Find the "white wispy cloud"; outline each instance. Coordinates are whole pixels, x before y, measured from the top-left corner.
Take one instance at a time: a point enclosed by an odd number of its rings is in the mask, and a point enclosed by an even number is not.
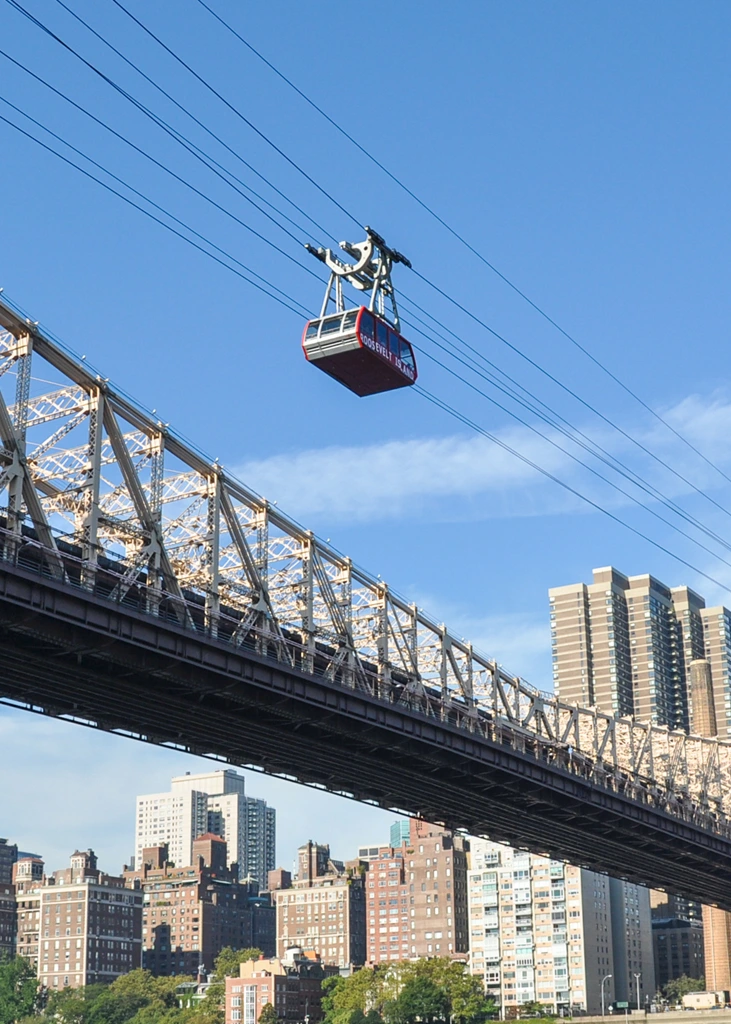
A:
[[[235,471],[250,485],[299,519],[325,514],[329,520],[367,521],[376,518],[410,516],[473,520],[591,511],[588,505],[482,435],[463,435],[395,440],[379,444],[329,446],[243,463]],[[556,441],[605,474],[609,471],[558,433],[546,429],[547,441],[522,426],[495,432],[499,439],[594,501],[615,509],[630,503],[630,499],[619,494],[550,443]],[[723,395],[693,396],[662,412],[667,421],[722,467],[731,462],[731,403]],[[623,428],[700,487],[715,488],[724,480],[655,420],[639,428],[627,425]],[[633,466],[646,482],[652,483],[674,499],[693,489],[639,451],[617,432],[589,425],[582,429],[604,449]],[[648,501],[630,482],[616,478],[623,488]]]
[[[491,492],[498,494],[514,494],[539,485],[541,478],[535,471],[483,437],[450,436],[441,438],[409,439],[362,446],[331,446],[247,463],[237,469],[237,474],[259,491],[300,516],[325,512],[337,518],[347,517],[362,520],[384,515],[399,516],[427,500],[435,503],[454,497],[472,500]],[[537,440],[529,449],[531,457],[555,471],[562,465],[563,457],[546,443]],[[506,440],[525,445],[526,439],[506,436]]]

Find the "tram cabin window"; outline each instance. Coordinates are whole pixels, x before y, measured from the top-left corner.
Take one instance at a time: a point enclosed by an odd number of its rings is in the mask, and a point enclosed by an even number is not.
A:
[[[401,338],[400,351],[400,357],[403,363],[412,369],[414,369],[414,360],[413,353],[409,344],[402,339]]]
[[[376,324],[377,328],[377,342],[382,345],[388,351],[388,327],[382,321],[378,320]]]
[[[322,322],[321,335],[339,332],[342,324],[342,315],[338,315],[338,316],[327,318]]]

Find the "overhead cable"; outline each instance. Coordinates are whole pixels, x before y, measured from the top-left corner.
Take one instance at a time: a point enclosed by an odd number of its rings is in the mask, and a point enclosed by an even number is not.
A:
[[[661,492],[658,492],[655,488],[655,494],[653,495],[663,502],[666,506],[667,507],[671,509],[671,511],[675,511],[678,514],[688,522],[700,529],[704,531],[707,535],[711,537],[718,542],[725,545],[726,543],[723,539],[719,537],[711,531],[710,531],[692,517],[689,516],[685,513],[683,511],[675,502],[670,503],[662,496]],[[42,28],[55,38],[64,45],[67,49],[71,49],[71,53],[72,52],[82,60],[83,62],[89,66],[99,74],[107,81],[116,88],[124,95],[128,98],[132,99],[133,103],[134,101],[137,106],[138,102],[134,100],[134,98],[129,96],[129,94],[124,90],[123,90],[114,83],[105,75],[101,72],[100,72],[86,61],[86,60],[74,51],[58,37],[44,26],[36,19],[31,16],[31,20],[32,20]],[[70,102],[79,109],[83,110],[83,112],[87,114],[93,118],[99,123],[101,124],[109,130],[113,132],[117,137],[121,138],[134,148],[139,152],[144,152],[137,147],[127,139],[122,136],[118,133],[116,132],[103,122],[101,122],[98,118],[94,118],[94,115],[89,114],[89,112],[80,107],[80,106],[60,92],[60,91],[55,89],[54,87],[49,85],[50,84],[44,81],[44,80],[39,78],[39,76],[33,75],[40,81],[41,81],[50,88],[54,90],[54,91]],[[597,456],[596,452],[592,451],[591,452],[594,456],[600,458],[602,462],[603,461],[613,469],[621,473],[621,475],[625,476],[626,479],[630,479],[630,478],[624,470],[620,468],[619,470],[614,466],[607,463],[606,459],[602,459],[601,456]],[[145,108],[145,112],[149,114],[154,119],[156,123],[160,123],[161,119],[156,115],[149,111]],[[21,65],[11,57],[7,54],[4,54],[7,58],[11,60],[20,67],[24,70],[28,70]],[[289,258],[293,260],[293,262],[297,263],[298,266],[302,266],[301,265],[298,261],[293,259],[293,257],[289,256],[290,255],[286,253],[282,253],[285,255]],[[199,195],[201,195],[209,201],[211,201],[210,198],[201,193],[200,190],[194,189]],[[174,174],[174,172],[170,172],[168,173],[173,173],[173,176],[177,178],[179,181],[183,181],[184,184],[189,184],[186,182],[184,182],[184,180],[180,178],[180,176]],[[416,307],[422,310],[425,314],[426,315],[431,317],[431,314],[427,313],[428,312],[421,307],[416,304]],[[24,9],[19,4],[13,3],[13,6],[15,6],[19,8],[23,13],[28,13],[24,11]],[[638,483],[637,479],[637,474],[636,474],[632,471],[629,472],[632,473],[635,478],[632,482],[636,484]],[[477,353],[477,350],[473,349],[472,346],[467,345],[468,348],[472,349],[472,351]],[[514,348],[511,344],[504,339],[501,338],[501,340],[506,341],[504,342]],[[613,462],[617,462],[617,460],[613,457],[615,456],[610,456]],[[154,159],[153,158],[153,162],[157,163],[158,166],[162,166],[158,161],[154,161]],[[582,442],[577,442],[575,438],[570,438],[576,443],[582,444],[580,443]],[[466,343],[461,339],[459,339],[462,344],[465,345]],[[591,451],[584,445],[582,446],[586,449],[584,450]],[[596,472],[590,468],[592,467],[584,467],[590,469],[590,471],[594,472]],[[260,233],[255,232],[260,237],[264,237],[259,234]],[[162,169],[169,170],[168,168],[164,167]],[[690,481],[684,481],[687,483],[691,486],[689,482]],[[530,411],[537,412],[535,411],[537,410],[533,409]],[[552,423],[553,426],[556,426],[556,423]],[[567,437],[570,437],[570,434],[566,434]],[[245,227],[249,227],[248,225],[244,224]],[[646,492],[647,494],[647,488],[644,488]],[[277,290],[281,292],[281,289],[277,289]],[[141,195],[141,192],[136,194]],[[515,401],[514,396],[510,396],[514,399]],[[630,436],[625,433],[625,436]],[[595,441],[590,443],[595,444]],[[65,7],[64,3],[61,5]],[[61,137],[55,136],[59,139]],[[239,221],[239,223],[243,223],[240,220]],[[263,239],[267,242],[269,240]],[[486,327],[488,325],[482,324]],[[460,362],[465,362],[462,360],[460,360]],[[491,330],[489,327],[486,329]],[[522,385],[517,385],[520,386],[522,389]],[[219,204],[213,204],[218,206]],[[318,276],[316,275],[312,275],[316,277]],[[449,332],[453,334],[455,333],[453,332]],[[498,371],[502,373],[504,371]],[[544,405],[546,404],[544,403],[540,403]],[[643,450],[647,451],[649,450],[645,449]],[[580,464],[584,465],[586,464],[582,463]],[[643,484],[639,484],[640,487]],[[623,491],[622,491],[622,493],[627,493]],[[213,246],[217,249],[218,247]],[[116,51],[114,52],[120,52],[118,51],[114,50]],[[32,74],[34,73],[30,72],[28,72]],[[170,95],[166,93],[165,95]],[[40,123],[36,122],[34,122],[38,124]],[[146,154],[142,153],[144,154],[142,155],[148,155]],[[221,207],[219,205],[219,210]],[[495,335],[499,337],[501,336],[497,335]],[[647,452],[649,453],[647,454],[653,454],[651,453]],[[233,218],[237,219],[238,221],[238,218]],[[202,237],[204,236],[200,236],[198,237]],[[435,322],[439,323],[439,321]],[[483,397],[487,397],[489,396],[485,396]],[[551,421],[547,421],[545,422],[549,422]],[[612,421],[608,421],[606,422],[610,422]],[[573,428],[571,429],[575,429],[577,428]],[[502,406],[499,407],[503,408]],[[512,416],[512,413],[508,413],[511,414]],[[692,541],[692,538],[688,538],[691,539]],[[175,131],[174,128],[173,131]],[[455,337],[457,337],[456,334]],[[586,437],[586,435],[583,436]],[[101,165],[96,165],[99,166]],[[121,179],[116,179],[119,180]],[[214,243],[209,243],[212,244]],[[274,247],[277,248],[279,247]],[[283,250],[278,250],[281,251]],[[441,293],[444,294],[446,293]],[[497,332],[492,332],[495,333]],[[463,364],[466,365],[468,364]],[[556,378],[551,378],[554,379]],[[470,386],[472,385],[467,385]],[[574,396],[577,397],[579,396]],[[507,411],[509,410],[504,410]],[[597,414],[600,415],[602,414]],[[666,467],[669,468],[671,467]],[[668,524],[671,525],[673,524]]]
[[[270,282],[256,274],[267,286],[266,288],[261,284],[247,276],[248,273],[255,274],[252,270],[227,253],[225,255],[236,262],[241,267],[245,267],[246,273],[229,264],[224,260],[186,236],[181,232],[137,203],[72,160],[45,143],[0,113],[0,120],[62,161],[99,185],[103,188],[163,227],[193,247],[268,296],[298,316],[307,314],[304,306],[298,302],[300,309],[296,309],[292,303],[297,302],[288,295],[286,301],[274,292],[281,291]],[[201,239],[204,237],[189,227],[166,211],[162,211]],[[147,200],[159,210],[163,209],[158,205]],[[117,181],[121,180],[105,170],[112,177]],[[220,252],[225,252],[216,246],[214,247]],[[134,191],[130,186],[130,191]]]
[[[716,552],[668,519],[644,502],[607,477],[540,429],[470,382],[439,359],[422,348],[422,354],[497,408],[504,412],[519,424],[604,482],[630,501],[712,556],[731,568],[731,563]],[[700,526],[703,532],[731,552],[731,545],[712,532]],[[472,367],[473,371],[503,391],[484,375]],[[452,354],[457,361],[469,368],[469,363]],[[649,495],[655,497],[647,487],[637,485]],[[633,483],[637,483],[625,474],[621,474]],[[692,525],[697,525],[687,517],[683,517]],[[431,342],[444,350],[444,346]],[[668,507],[668,501],[661,502]]]
[[[130,11],[118,0],[111,1],[121,10],[151,38],[161,46],[166,52],[192,75],[264,141],[268,145],[278,153],[281,157],[304,177],[322,194],[353,222],[360,227],[362,222],[356,217],[313,178],[295,161],[277,145],[233,104],[229,101],[219,92],[201,75]]]
[[[526,362],[595,415],[618,432],[634,445],[726,515],[731,518],[731,510],[716,500],[636,438],[589,402],[504,336],[490,326],[478,316],[434,282],[412,267],[412,272],[423,281]]]
[[[413,387],[417,393],[448,414],[481,435],[485,437],[522,462],[610,519],[670,557],[703,577],[725,591],[731,592],[730,587],[669,549],[588,497],[505,442],[442,400],[438,398],[417,384]]]
[[[416,269],[417,277],[453,304],[555,384],[618,432],[647,455],[718,509],[731,518],[731,511],[652,451],[646,446],[566,385],[553,374],[488,325],[479,317],[443,289]],[[167,126],[162,120],[88,61],[30,13],[16,0],[7,1],[86,64],[119,92],[171,133],[180,141],[179,134]],[[239,111],[123,5],[120,0],[111,1],[223,102],[234,111],[261,136],[266,137]],[[267,139],[269,143],[306,177],[314,183],[313,179],[277,146]],[[319,189],[339,207],[344,208],[324,189],[318,185]],[[208,167],[207,158],[200,156]]]
[[[321,225],[263,174],[203,121],[193,114],[190,109],[180,102],[134,62],[62,0],[55,0],[62,8],[170,102],[249,170],[306,219],[324,235],[337,244],[337,240]],[[305,229],[243,181],[207,154],[207,158],[241,185],[252,192],[259,199],[304,233]],[[202,154],[204,152],[188,140]]]
[[[540,364],[525,353],[518,347],[492,328],[484,321],[443,289],[420,272],[415,270],[417,277],[458,308],[569,395],[618,432],[639,449],[726,515],[731,518],[731,511],[684,475],[625,430]],[[22,7],[18,0],[6,0],[12,5],[81,60],[119,92],[170,133],[174,133],[178,141],[188,149],[187,140],[183,143],[178,133],[116,83],[79,54],[46,26]],[[111,0],[162,47],[232,110],[237,110],[220,93],[211,86],[181,58],[138,19],[118,0]],[[287,155],[283,154],[289,162],[304,174],[309,180],[313,180],[293,161]],[[338,206],[341,206],[326,190],[318,186],[322,192]],[[199,157],[209,167],[206,156]],[[244,116],[237,111],[246,123],[251,124]],[[259,129],[255,129],[258,135],[264,135]],[[280,149],[271,143],[278,152],[283,153]],[[298,264],[288,253],[289,259]]]
[[[608,367],[551,316],[498,268],[403,181],[376,157],[371,150],[364,146],[259,51],[240,33],[204,0],[197,0],[211,15],[333,127],[418,204],[425,211],[543,318],[610,378],[635,401],[727,481],[731,483],[731,477],[710,459]]]
[[[411,310],[409,314],[422,328],[435,334],[449,347],[461,346],[465,351],[467,363],[479,376],[484,375],[477,370],[477,359],[509,383],[500,385],[514,400],[557,429],[607,465],[660,501],[682,518],[731,550],[731,545],[654,485],[645,480],[642,475],[624,463],[597,441],[558,412],[496,364],[452,329],[412,300],[403,296],[405,309],[412,305],[441,328],[437,330]],[[520,390],[526,398],[521,398],[514,389]],[[453,338],[455,342],[450,342],[447,334]],[[423,330],[417,327],[418,332],[423,334]]]
[[[15,0],[5,0],[14,8],[25,15],[30,21],[56,41],[133,105],[235,191],[299,245],[301,241],[282,225],[267,211],[263,209],[215,167],[211,165],[208,159],[181,134],[85,58],[50,29],[27,11]],[[4,51],[0,51],[2,55],[84,113],[159,167],[255,235],[266,244],[297,265],[302,266],[293,256],[197,188],[115,130],[33,72]],[[319,280],[318,275],[311,272],[308,267],[303,269]]]
[[[417,384],[414,390],[463,423],[484,436],[538,472],[595,509],[673,558],[677,561],[718,585],[723,586],[719,581],[639,530],[555,475],[480,426],[473,421],[421,387]],[[0,113],[0,120],[21,134],[81,173],[87,178],[94,181],[105,189],[145,215],[222,266],[259,290],[299,317],[304,314],[292,304],[296,301],[287,296],[288,301],[275,294],[234,267],[192,240],[162,219],[156,216],[107,183],[22,128]],[[454,376],[458,376],[441,362],[440,365]],[[273,288],[270,282],[265,282],[269,287]],[[106,169],[97,164],[106,173]],[[473,390],[479,390],[470,384]],[[115,178],[119,183],[122,179]],[[167,211],[163,211],[167,217]]]

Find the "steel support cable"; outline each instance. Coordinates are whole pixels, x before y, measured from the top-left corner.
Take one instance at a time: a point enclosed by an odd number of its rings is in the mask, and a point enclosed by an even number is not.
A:
[[[101,33],[94,28],[62,0],[55,0],[61,7],[169,101],[219,144],[314,226],[337,245],[337,241],[319,222],[315,220],[301,207],[292,200],[268,178],[260,172],[203,121],[198,118],[187,108],[113,44]],[[188,140],[198,152],[204,155],[221,170],[228,174],[243,187],[249,190],[262,202],[274,210],[305,235],[308,231],[277,207],[226,168]]]
[[[62,138],[55,133],[48,129],[38,121],[31,117],[14,105],[8,102],[8,105],[17,112],[26,117],[34,124],[38,127],[47,132],[58,141],[67,146],[78,155],[87,160],[115,180],[120,184],[127,188],[139,197],[169,217],[206,243],[237,264],[250,273],[252,273],[257,277],[261,277],[259,276],[244,264],[237,260],[224,250],[217,246],[209,239],[197,232],[184,222],[170,213],[158,204],[155,203],[142,193],[135,189],[122,179],[115,175],[102,165],[92,159]],[[17,66],[24,70],[50,89],[55,93],[63,98],[68,102],[94,120],[94,121],[113,133],[117,137],[124,141],[138,152],[142,153],[144,155],[148,155],[128,139],[97,118],[83,107],[72,100],[59,90],[34,73],[20,65],[17,61],[8,54],[1,50],[0,53]],[[726,543],[720,538],[699,524],[695,524],[706,533],[723,545]],[[524,406],[532,411],[543,418],[545,422],[550,422],[545,416],[541,416],[540,412],[536,409],[526,405],[521,402]],[[281,294],[286,295],[282,290],[273,285],[265,279],[263,279],[268,286],[274,288],[274,290]],[[678,513],[683,518],[690,522],[690,518],[679,509]],[[658,495],[659,499],[668,507],[670,507],[665,499],[660,495]],[[481,354],[465,343],[462,342],[466,347],[471,349],[477,354],[481,356]],[[170,171],[179,181],[185,181],[171,171]],[[306,271],[316,277],[318,276],[312,273],[314,272],[308,270],[308,268],[303,267]],[[153,158],[151,158],[155,164],[162,167],[162,165]],[[675,528],[672,524],[663,519],[662,521],[671,526],[671,528]],[[464,360],[458,359],[463,365],[468,366],[469,364],[465,363]],[[303,313],[302,315],[307,316],[307,311],[302,307]],[[561,428],[555,423],[550,424],[558,429]],[[299,262],[290,257],[299,266],[303,266]],[[630,479],[627,473],[621,473],[628,479]],[[592,467],[584,466],[593,472],[595,471],[590,468]],[[623,490],[622,492],[625,496],[630,497]],[[482,378],[487,380],[488,378],[481,374]],[[202,194],[196,188],[195,190],[198,194]],[[569,436],[565,431],[561,431],[568,437]],[[710,553],[714,553],[707,549],[703,548]],[[590,450],[584,445],[584,446],[588,452]],[[417,303],[417,308],[422,308]],[[596,453],[591,453],[600,458]],[[167,168],[163,167],[164,170],[170,170]],[[684,535],[688,536],[681,531],[679,531]],[[508,394],[502,389],[504,394]],[[606,465],[606,460],[602,460]],[[443,349],[443,346],[438,346]],[[427,316],[431,314],[427,314],[425,310]],[[453,334],[455,332],[449,332]],[[567,451],[566,454],[570,454]],[[582,463],[580,464],[584,465],[586,464]],[[512,397],[515,398],[514,394]],[[688,539],[693,539],[689,537]]]
[[[278,146],[234,105],[219,92],[201,75],[150,29],[118,0],[112,0],[112,2],[195,78],[201,84],[265,142],[269,146],[355,224],[362,228],[361,222],[296,162]]]
[[[246,274],[232,266],[197,243],[160,218],[156,216],[69,158],[59,152],[1,114],[0,120],[62,161],[122,200],[130,206],[136,209],[205,255],[283,306],[299,317],[303,314],[287,301],[250,278]],[[279,291],[274,285],[262,278],[270,289]],[[298,301],[286,296],[293,303]],[[246,268],[248,272],[254,274],[254,272]],[[157,205],[156,209],[163,209]],[[181,222],[169,215],[179,223]],[[117,181],[122,180],[115,177]],[[154,205],[151,201],[145,200]]]
[[[223,173],[216,169],[202,153],[180,133],[115,82],[20,5],[16,0],[6,0],[9,4],[57,42],[126,99],[231,188],[292,239],[299,247],[303,243],[297,237],[248,196]],[[299,266],[304,266],[290,254],[244,221],[139,147],[40,77],[26,68],[4,51],[0,52],[9,60],[123,141],[164,171],[253,234],[266,244]],[[302,269],[320,281],[319,275],[307,268]]]
[[[14,0],[7,0],[11,5],[30,18],[37,26],[50,35],[55,39],[62,45],[76,56],[86,64],[89,67],[102,77],[106,81],[116,89],[124,96],[136,105],[140,109],[153,119],[154,121],[162,127],[166,127],[170,133],[174,133],[174,137],[176,137],[176,141],[180,141],[179,134],[174,129],[170,129],[169,126],[165,126],[159,117],[150,111],[141,104],[135,98],[130,96],[127,92],[120,87],[105,75],[97,69],[82,57],[75,51],[70,47],[54,33],[31,15],[19,4]],[[104,124],[104,122],[99,121],[99,119],[94,118],[97,122],[101,124],[105,127],[109,128],[110,131],[114,132],[114,134],[121,138],[140,152],[144,152],[138,149],[140,148],[133,145],[134,144],[125,139],[108,126]],[[316,274],[315,274],[310,271],[296,260],[288,254],[283,251],[278,249],[278,247],[274,247],[276,248],[299,266],[306,270],[310,274],[318,279]],[[63,94],[61,93],[52,86],[48,85],[48,83],[44,82],[48,87],[52,89],[64,98],[66,99],[79,109],[83,110],[79,105],[75,103]],[[426,315],[431,317],[431,314],[429,314],[424,310],[418,304],[414,303],[417,307],[423,311]],[[718,539],[720,543],[724,543],[721,538],[716,538],[715,535],[710,534],[707,530],[705,532],[709,533],[709,535],[714,536],[714,539]],[[205,198],[209,198],[202,193],[198,190],[194,189],[197,193]],[[185,183],[184,179],[181,179],[178,175],[173,175],[180,181]],[[14,63],[18,64],[18,66],[23,67],[20,65],[6,54]],[[207,158],[202,158],[208,167]],[[162,166],[157,161],[153,161],[159,164],[157,166]],[[189,147],[184,142],[185,148]],[[685,481],[691,486],[692,486],[689,481]],[[84,110],[85,114],[90,112]],[[436,323],[440,322],[436,320],[436,318],[434,318]],[[290,232],[286,232],[292,237]],[[686,520],[689,518],[685,515]],[[511,345],[507,341],[506,344]],[[37,79],[39,77],[34,75]],[[43,81],[42,78],[38,80]],[[244,196],[245,199],[249,197]],[[247,228],[249,226],[244,224]],[[277,224],[280,228],[282,226]],[[260,238],[264,236],[259,235]],[[490,327],[486,329],[491,330]],[[88,115],[94,117],[94,115]],[[278,223],[275,220],[274,223]],[[299,241],[296,238],[295,241]],[[174,173],[173,171],[169,173]],[[495,331],[491,333],[496,333]],[[470,345],[466,347],[471,347]],[[667,502],[664,503],[667,505]],[[143,153],[143,155],[147,155],[145,154]],[[270,219],[274,219],[270,217]],[[263,239],[267,241],[269,240]],[[276,289],[280,291],[282,290]],[[259,209],[261,208],[256,207]],[[259,233],[254,232],[257,234]],[[168,168],[162,168],[167,169]],[[217,205],[219,204],[214,204]],[[266,211],[261,211],[264,212]],[[280,212],[282,211],[277,211]],[[237,219],[239,218],[234,218]],[[187,224],[186,227],[187,229]],[[285,230],[287,229],[282,229]],[[268,243],[271,244],[273,243]],[[437,286],[432,286],[435,287]],[[444,294],[446,293],[441,293]],[[455,332],[450,332],[453,333]],[[505,339],[500,339],[503,340]],[[546,403],[541,403],[544,404]],[[610,422],[612,421],[607,421]],[[628,436],[630,435],[625,435]]]
[[[617,431],[635,446],[705,499],[731,519],[731,511],[690,480],[642,443],[555,376],[548,370],[501,334],[492,328],[483,320],[438,285],[427,278],[416,269],[411,271],[421,280],[438,293],[526,362],[608,425]]]
[[[525,354],[516,346],[490,327],[483,321],[437,285],[432,282],[418,271],[414,271],[421,280],[449,300],[513,351],[546,376],[554,383],[610,426],[617,430],[632,443],[638,447],[656,462],[674,475],[689,487],[731,518],[731,512],[683,475],[671,467],[669,463],[653,453],[647,446],[643,444],[601,412],[589,402],[584,399],[538,363]],[[66,44],[54,33],[31,15],[15,0],[7,0],[11,5],[29,17],[40,27],[77,56],[98,74],[150,116],[163,126],[164,122],[146,108],[110,79],[79,55],[70,47]],[[248,120],[241,115],[220,93],[211,86],[196,72],[161,40],[145,26],[118,0],[111,0],[172,56],[182,64],[203,84],[229,107],[237,112],[248,124]],[[283,154],[289,162],[304,174],[309,180],[313,180],[290,158]],[[328,198],[332,198],[325,190],[320,189]],[[206,158],[200,158],[209,166]],[[264,135],[257,128],[257,133]],[[275,146],[278,152],[283,152]],[[177,138],[178,133],[173,136]],[[338,205],[336,200],[332,200]]]
[[[421,395],[469,427],[495,443],[501,448],[581,500],[672,558],[725,590],[729,589],[719,581],[628,523],[518,451],[418,385],[414,389]],[[0,120],[62,161],[145,215],[222,266],[259,290],[299,317],[301,313],[292,305],[267,289],[186,236],[182,233],[79,165],[0,114]],[[491,399],[434,357],[429,356],[448,372],[491,401]]]
[[[731,562],[726,559],[629,492],[620,486],[565,447],[490,395],[467,380],[460,374],[449,367],[439,359],[422,348],[422,354],[514,420],[588,471],[636,505],[710,555],[731,568]],[[448,351],[443,345],[419,331],[422,336],[450,356],[507,395],[509,394],[504,388],[461,358]],[[569,433],[551,422],[543,415],[543,421],[561,431],[568,439],[578,443]],[[651,497],[655,497],[648,488],[638,484],[626,474],[622,474],[631,483],[637,486]],[[715,540],[731,552],[731,545],[713,534],[708,534]],[[515,398],[528,410],[535,412],[528,404],[521,400]],[[582,445],[591,455],[595,454],[586,445]],[[610,469],[614,469],[606,460],[602,460]]]
[[[244,263],[172,213],[79,149],[4,97],[0,95],[0,101],[6,105],[76,154],[84,159],[122,186],[144,201],[213,249],[289,301],[299,306],[304,316],[310,315],[305,306]]]
[[[657,456],[653,452],[597,409],[590,403],[583,399],[571,389],[539,364],[524,353],[500,334],[492,329],[483,321],[438,286],[429,280],[419,272],[414,272],[427,284],[452,302],[459,308],[510,348],[560,387],[609,425],[618,431],[630,441],[670,472],[680,479],[688,486],[722,511],[731,517],[731,512],[684,476],[672,468],[669,463]],[[114,82],[74,50],[47,27],[22,7],[17,0],[7,0],[13,7],[22,13],[34,23],[76,56],[130,101],[162,127],[187,149],[191,151],[188,140],[182,141],[183,137],[176,130],[171,128],[161,119]],[[195,75],[198,80],[203,81],[203,79],[178,57],[160,40],[149,30],[117,0],[112,1],[128,14],[131,19],[147,32],[162,46]],[[207,156],[202,156],[198,153],[194,153],[207,166],[221,177],[224,177],[209,165]],[[279,227],[292,237],[292,235],[269,215],[254,203],[254,205]],[[215,90],[207,86],[229,106],[228,102]],[[294,258],[286,254],[289,259],[301,266]],[[430,316],[423,308],[414,303],[421,311]],[[249,202],[253,202],[248,196],[244,196]],[[239,188],[235,190],[241,194]],[[313,272],[312,276],[317,277]],[[222,178],[229,183],[226,178]],[[280,253],[284,251],[279,249]],[[435,318],[435,322],[439,323]]]
[[[416,384],[413,389],[420,395],[439,408],[471,429],[490,440],[499,447],[585,503],[673,559],[727,592],[731,592],[730,587],[677,554],[585,495],[505,442],[448,404]]]
[[[455,344],[411,310],[408,314],[422,326],[413,329],[446,352],[451,349],[449,354],[486,380],[523,407],[563,434],[611,469],[656,499],[681,518],[730,551],[731,543],[712,530],[632,469],[583,431],[570,422],[482,354],[453,331],[445,326],[445,330],[495,372],[508,380],[511,384],[505,385],[492,373],[481,372],[475,360],[468,355],[465,361],[453,352],[458,349]],[[432,335],[436,335],[448,348],[435,341]],[[517,391],[523,392],[527,398],[522,397]]]
[[[731,484],[731,477],[727,474],[654,409],[589,350],[566,330],[468,241],[465,237],[445,220],[375,156],[271,62],[204,0],[197,0],[211,15],[333,127],[418,204],[426,212],[487,267],[536,312],[578,349],[632,398],[706,463]]]

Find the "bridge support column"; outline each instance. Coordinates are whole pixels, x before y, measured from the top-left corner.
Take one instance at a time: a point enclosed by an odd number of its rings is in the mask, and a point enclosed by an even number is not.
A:
[[[207,516],[207,528],[206,533],[208,582],[205,607],[206,627],[212,636],[217,636],[220,610],[219,579],[220,527],[221,512],[220,493],[220,477],[217,475],[208,479]]]

